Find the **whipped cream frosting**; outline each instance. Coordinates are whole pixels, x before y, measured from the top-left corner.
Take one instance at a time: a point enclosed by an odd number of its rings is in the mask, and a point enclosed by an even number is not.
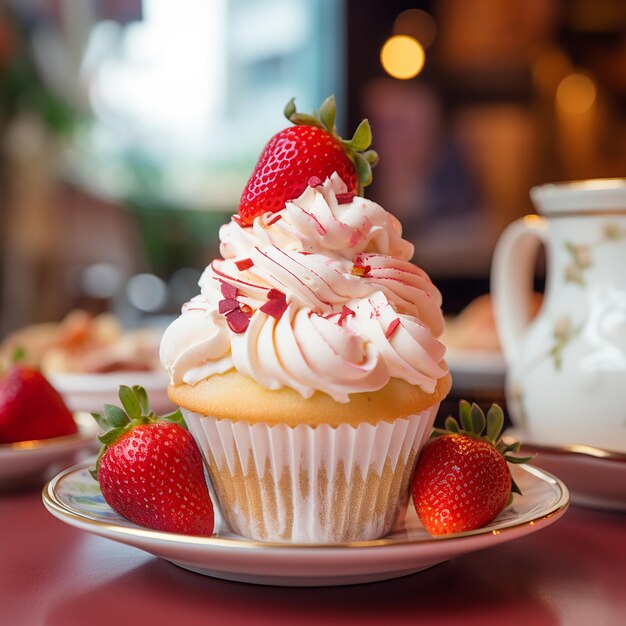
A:
[[[307,399],[318,389],[339,402],[348,402],[350,393],[379,390],[394,376],[432,393],[438,380],[448,372],[442,362],[446,348],[437,339],[444,329],[440,294],[425,272],[410,262],[414,245],[403,239],[400,222],[375,202],[347,195],[347,187],[336,173],[319,186],[309,186],[298,199],[288,202],[282,211],[257,216],[251,226],[243,227],[235,217],[220,229],[220,252],[223,258],[214,260],[205,270],[199,282],[201,293],[183,306],[182,313],[165,331],[161,344],[160,356],[172,384],[193,383],[234,368],[270,390],[290,387]],[[237,288],[237,301],[251,316],[244,332],[233,332],[219,306],[225,300],[224,285]],[[275,289],[286,297],[286,310],[278,318],[260,310],[275,293]]]

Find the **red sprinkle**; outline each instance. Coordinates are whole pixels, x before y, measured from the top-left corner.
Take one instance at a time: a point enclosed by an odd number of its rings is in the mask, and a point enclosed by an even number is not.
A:
[[[276,298],[268,300],[265,304],[260,307],[260,310],[264,313],[275,318],[276,320],[280,319],[286,310],[288,306],[285,297],[281,298]]]
[[[345,193],[336,194],[336,198],[339,205],[344,204],[351,203],[355,195],[353,192],[347,192]]]
[[[239,308],[240,306],[238,301],[234,299],[223,299],[218,304],[218,310],[220,314],[227,314]]]
[[[315,176],[312,176],[308,181],[308,186],[311,187],[316,187],[322,185],[322,182],[319,177]]]
[[[340,312],[335,312],[322,316],[323,318],[328,320],[334,318],[332,317],[339,316],[337,324],[341,326],[346,318],[351,315],[353,316],[356,315],[354,311],[348,307],[344,305]]]
[[[287,300],[286,299],[286,295],[282,292],[276,289],[272,288],[273,289],[270,289],[267,295],[268,300],[281,299]]]
[[[268,226],[271,225],[275,224],[277,222],[281,219],[282,219],[282,215],[281,214],[277,214],[268,221],[267,224]]]
[[[232,311],[226,315],[227,322],[231,330],[236,333],[240,334],[246,331],[250,322],[250,321],[246,314],[239,309],[235,309],[237,310]]]
[[[227,283],[223,282],[221,284],[221,291],[225,299],[229,300],[232,299],[237,299],[238,291],[236,287]]]
[[[341,326],[347,317],[351,316],[355,316],[355,311],[344,305],[341,310],[339,320],[338,318],[337,324]]]
[[[254,265],[253,261],[249,258],[248,258],[237,261],[235,261],[235,264],[240,271],[243,271],[248,269]]]
[[[362,277],[366,276],[370,271],[372,266],[368,265],[363,266],[355,264],[352,268],[351,271],[352,274],[357,276]]]
[[[396,317],[389,325],[385,334],[386,338],[389,339],[393,334],[397,328],[400,324],[400,319]]]

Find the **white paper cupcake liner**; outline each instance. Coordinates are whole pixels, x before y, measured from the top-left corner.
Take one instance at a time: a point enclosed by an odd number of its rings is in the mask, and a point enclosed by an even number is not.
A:
[[[232,530],[247,537],[264,541],[303,543],[338,543],[379,538],[390,532],[399,516],[405,513],[409,496],[410,482],[418,452],[430,434],[439,404],[417,414],[391,422],[381,421],[374,425],[363,423],[355,427],[345,424],[339,426],[275,425],[218,419],[184,411],[186,421],[203,454],[222,515]]]

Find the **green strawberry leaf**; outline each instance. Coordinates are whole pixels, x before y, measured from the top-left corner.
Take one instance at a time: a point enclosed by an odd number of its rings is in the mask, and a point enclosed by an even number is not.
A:
[[[92,412],[91,414],[100,428],[105,431],[110,427],[110,425],[108,419],[104,415],[97,413]]]
[[[119,389],[119,397],[122,404],[131,419],[141,418],[142,412],[139,400],[136,394],[132,389],[125,385],[121,385]]]
[[[89,467],[89,473],[97,482],[98,478],[98,474],[100,462],[102,457],[107,450],[107,446],[103,445],[100,449],[95,461],[94,465]]]
[[[323,125],[321,121],[315,117],[311,115],[296,112],[291,115],[289,119],[293,123],[297,125],[302,125],[315,126],[323,129]]]
[[[295,97],[290,99],[288,103],[285,105],[284,112],[285,117],[290,121],[291,121],[291,119],[292,115],[296,113]]]
[[[370,125],[368,119],[363,119],[357,128],[352,138],[349,142],[350,147],[357,152],[361,152],[369,148],[372,142],[372,134]]]
[[[487,414],[487,437],[494,445],[500,434],[504,424],[504,415],[502,410],[497,404],[492,404]]]
[[[438,428],[433,428],[433,430],[432,430],[429,438],[432,439],[436,439],[436,438],[450,433],[447,430]]]
[[[460,431],[460,427],[457,421],[454,417],[450,416],[445,420],[445,427],[447,431],[455,433],[459,433]]]
[[[510,443],[507,443],[499,438],[496,442],[496,447],[501,454],[504,455],[510,452],[517,453],[520,451],[521,443],[517,441],[514,441]]]
[[[529,462],[533,458],[532,456],[524,457],[515,457],[508,455],[504,455],[505,460],[510,463],[515,464],[521,464]]]
[[[473,433],[480,437],[485,427],[486,423],[485,415],[479,406],[475,402],[471,406],[471,413],[472,429]]]
[[[114,428],[108,431],[102,435],[98,436],[99,441],[106,446],[111,444],[118,440],[128,429],[128,427],[117,427],[119,428]]]
[[[322,104],[320,109],[319,116],[320,120],[326,129],[332,134],[334,129],[336,114],[336,104],[334,95],[330,95]]]
[[[365,158],[360,153],[356,152],[354,155],[355,166],[357,173],[360,185],[360,187],[365,187],[369,185],[372,181],[372,171],[371,166]]]
[[[104,413],[107,426],[111,426],[115,428],[126,426],[130,421],[128,415],[120,408],[114,405],[108,404],[104,404]]]
[[[461,422],[463,430],[470,432],[472,431],[473,422],[472,421],[472,416],[471,405],[466,400],[461,400],[459,404],[459,415]]]
[[[368,162],[373,167],[377,165],[379,159],[378,154],[375,150],[371,149],[364,152],[363,151],[363,155]]]
[[[144,415],[148,415],[151,413],[151,409],[150,404],[146,390],[142,386],[138,385],[133,385],[132,389],[136,396],[140,405],[142,414]]]
[[[184,418],[180,409],[177,410],[168,414],[161,416],[160,419],[166,421],[172,422],[177,424],[186,429],[188,428],[184,420]]]

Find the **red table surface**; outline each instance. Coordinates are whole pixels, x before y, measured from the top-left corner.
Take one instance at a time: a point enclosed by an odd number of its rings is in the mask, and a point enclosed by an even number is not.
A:
[[[138,550],[74,529],[53,518],[43,507],[38,489],[0,495],[0,625],[23,626],[86,626],[138,624],[186,626],[256,624],[281,625],[386,624],[483,625],[500,624],[613,626],[626,624],[626,515],[571,507],[564,517],[548,528],[517,540],[458,558],[409,577],[367,585],[327,588],[285,588],[257,586],[213,579],[186,571]]]

